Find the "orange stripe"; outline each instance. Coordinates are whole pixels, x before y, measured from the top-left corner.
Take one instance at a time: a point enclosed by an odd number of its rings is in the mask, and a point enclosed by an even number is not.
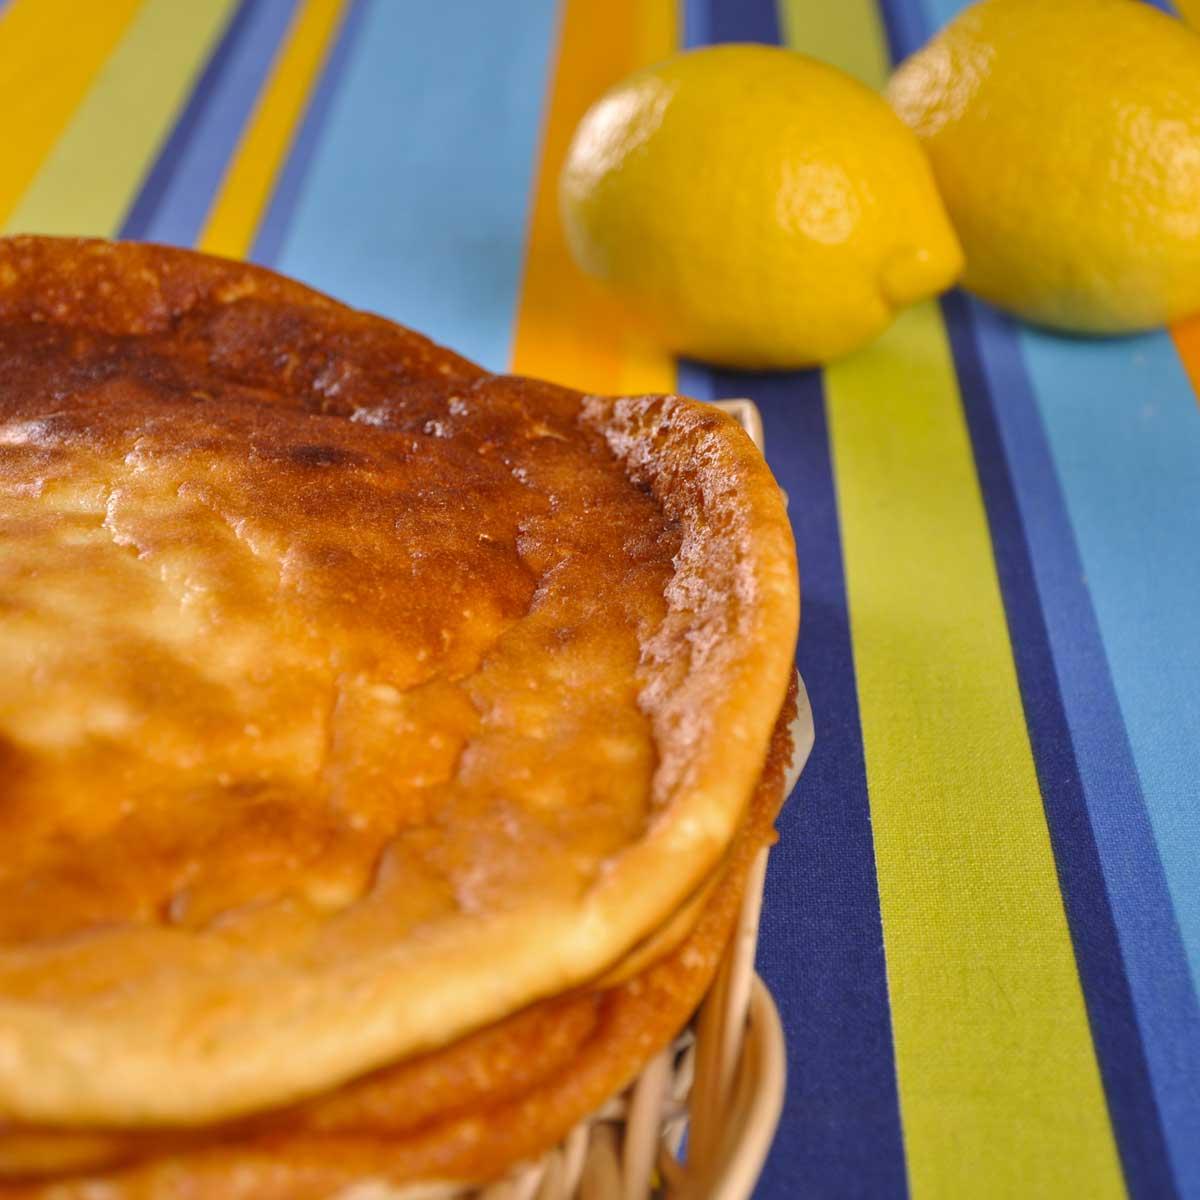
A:
[[[1197,399],[1200,403],[1200,313],[1172,327],[1171,332],[1174,342]]]
[[[603,5],[590,0],[565,0],[558,51],[536,185],[512,358],[513,370],[601,393],[671,391],[675,385],[674,360],[627,329],[614,303],[575,268],[566,248],[558,212],[557,180],[574,128],[590,104],[614,82],[675,50],[677,33],[673,0],[615,0]]]

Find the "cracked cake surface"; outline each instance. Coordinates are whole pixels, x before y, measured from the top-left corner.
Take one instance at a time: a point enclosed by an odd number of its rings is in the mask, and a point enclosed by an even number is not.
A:
[[[678,397],[600,398],[486,372],[403,328],[351,310],[261,269],[160,248],[53,239],[0,239],[0,941],[0,1115],[54,1124],[189,1125],[295,1101],[405,1056],[436,1048],[536,1001],[599,977],[664,922],[720,864],[757,782],[790,676],[798,600],[791,538],[778,489],[749,441],[725,415]]]

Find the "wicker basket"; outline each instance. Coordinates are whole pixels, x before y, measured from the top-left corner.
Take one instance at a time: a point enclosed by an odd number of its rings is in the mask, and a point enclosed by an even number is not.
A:
[[[578,1125],[539,1161],[521,1166],[504,1179],[479,1188],[443,1183],[397,1188],[381,1183],[362,1183],[341,1193],[337,1200],[651,1200],[748,1200],[778,1126],[785,1086],[785,1046],[779,1018],[767,988],[753,970],[768,851],[763,848],[750,871],[738,923],[712,985],[688,1029],[669,1048],[649,1063],[630,1087]],[[807,695],[800,680],[797,715],[791,730],[794,750],[784,788],[791,791],[813,745],[813,721]],[[761,450],[763,426],[757,409],[748,399],[717,402],[737,418]],[[687,1130],[686,1161],[678,1156]]]

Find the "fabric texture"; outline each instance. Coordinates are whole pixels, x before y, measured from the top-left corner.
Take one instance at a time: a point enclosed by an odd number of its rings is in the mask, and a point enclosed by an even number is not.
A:
[[[759,965],[779,1003],[788,1036],[788,1105],[758,1193],[764,1197],[1200,1197],[1200,632],[1200,323],[1104,343],[1033,332],[958,292],[908,312],[871,348],[823,371],[749,376],[671,360],[638,336],[568,261],[558,221],[554,181],[574,123],[605,86],[680,47],[735,40],[784,44],[841,65],[872,86],[963,6],[964,0],[483,0],[430,4],[393,0],[121,0],[81,6],[61,0],[0,1],[0,112],[6,131],[0,226],[5,232],[73,233],[164,241],[248,257],[418,329],[492,369],[510,368],[605,394],[678,390],[706,399],[748,395],[761,407],[769,461],[789,495],[805,593],[799,660],[817,719],[815,755],[786,809],[770,867]]]

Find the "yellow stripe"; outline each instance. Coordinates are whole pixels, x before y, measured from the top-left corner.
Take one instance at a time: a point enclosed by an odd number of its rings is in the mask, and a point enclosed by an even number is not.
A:
[[[3,168],[0,172],[0,227],[4,227],[25,190],[58,139],[97,74],[118,43],[140,5],[140,0],[106,0],[102,3],[80,3],[76,0],[14,0],[0,25],[0,121],[4,127]]]
[[[660,0],[640,0],[634,4],[632,16],[633,21],[632,40],[634,70],[658,61],[676,51],[679,44],[678,5]]]
[[[573,130],[589,105],[607,88],[628,73],[664,57],[676,48],[677,34],[674,0],[616,0],[602,5],[590,0],[564,0],[559,44],[534,198],[512,357],[514,371],[548,378],[598,393],[668,392],[675,387],[675,360],[634,333],[623,322],[613,302],[575,268],[566,249],[558,213],[557,179]]]
[[[940,309],[932,302],[908,311],[878,343],[824,372],[878,873],[903,1126],[913,1197],[1113,1197],[1123,1195],[1123,1183],[1084,1006],[1028,737],[983,504]],[[834,7],[813,1],[793,28],[805,32],[799,48],[836,60],[853,31],[879,19],[871,0],[842,0]]]
[[[161,142],[169,132],[236,0],[194,0],[184,5],[175,0],[146,0],[7,223],[5,232],[25,231],[52,234],[114,235]]]
[[[349,0],[306,0],[293,22],[212,207],[198,245],[202,250],[231,257],[245,257],[249,252],[304,113],[311,91],[329,54]]]

